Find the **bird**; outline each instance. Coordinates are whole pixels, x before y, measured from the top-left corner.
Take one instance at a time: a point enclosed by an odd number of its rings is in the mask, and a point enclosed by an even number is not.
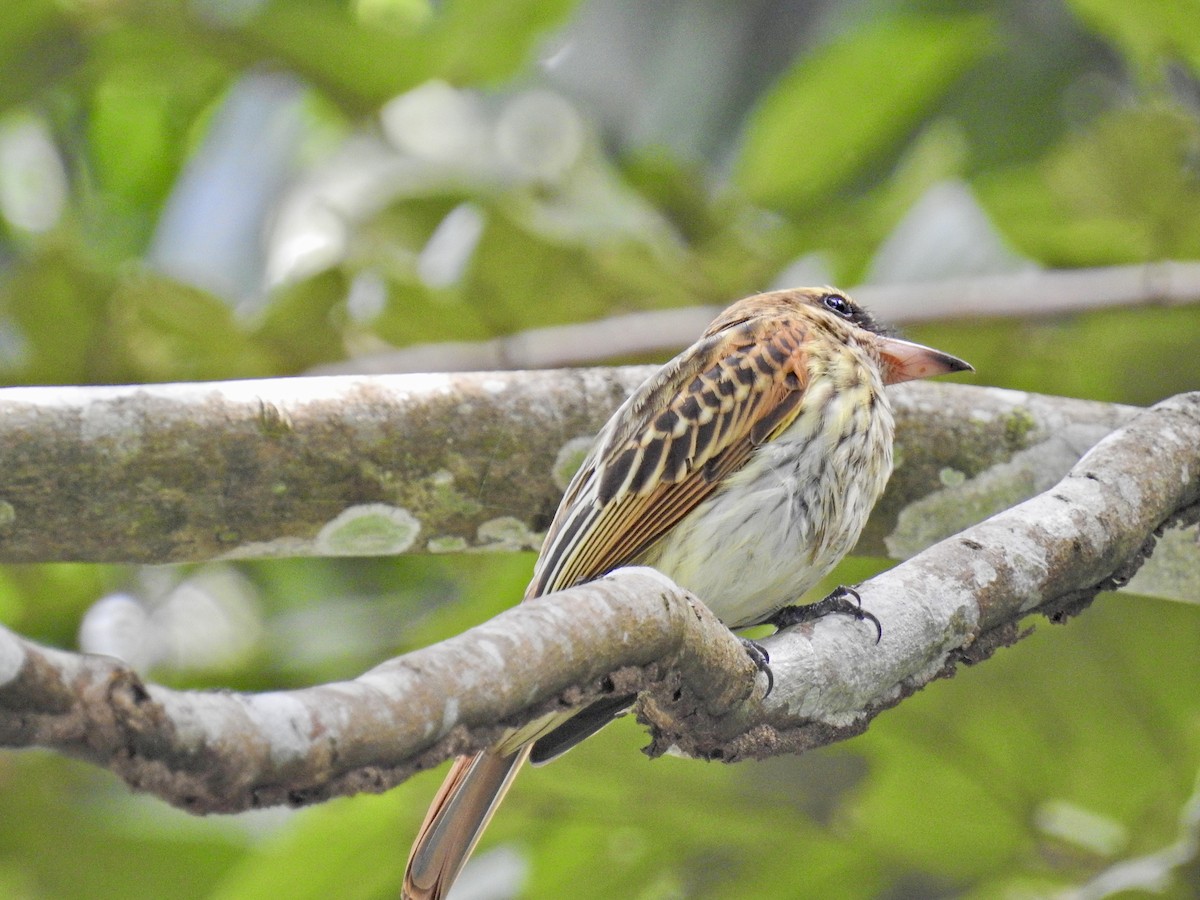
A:
[[[773,291],[742,298],[720,313],[699,339],[641,384],[607,421],[568,487],[550,524],[525,596],[526,600],[595,579],[631,563],[652,566],[701,599],[731,630],[767,622],[781,628],[834,612],[879,622],[860,605],[853,589],[841,588],[815,604],[795,605],[854,546],[892,471],[894,420],[884,385],[973,369],[967,362],[946,353],[897,338],[844,292],[827,286]],[[414,900],[444,898],[523,763],[552,760],[630,707],[634,697],[604,698],[576,713],[554,713],[511,731],[490,749],[457,759],[433,801],[410,852],[401,896]],[[769,665],[751,642],[748,649],[764,669]]]

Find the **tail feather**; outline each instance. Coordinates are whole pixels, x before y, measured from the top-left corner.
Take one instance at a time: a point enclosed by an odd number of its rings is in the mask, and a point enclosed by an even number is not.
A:
[[[433,801],[411,850],[406,870],[402,896],[406,900],[438,900],[445,897],[531,749],[527,746],[507,755],[490,750],[456,760]]]
[[[554,760],[628,711],[637,695],[624,695],[604,699],[593,703],[555,727],[543,729],[535,738],[531,758],[532,765],[538,766]]]

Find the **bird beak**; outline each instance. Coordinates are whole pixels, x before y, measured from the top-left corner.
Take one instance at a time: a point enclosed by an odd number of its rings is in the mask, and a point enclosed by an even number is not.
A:
[[[922,345],[894,338],[882,337],[877,340],[882,362],[884,384],[891,384],[961,371],[975,371],[970,364],[956,357]]]

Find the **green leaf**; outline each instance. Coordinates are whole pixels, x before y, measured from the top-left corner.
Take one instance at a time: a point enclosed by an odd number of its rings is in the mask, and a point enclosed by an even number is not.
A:
[[[385,796],[335,800],[297,814],[278,835],[262,844],[231,869],[212,893],[207,895],[210,900],[272,900],[281,896],[301,900],[336,897],[346,900],[365,900],[398,895],[404,858],[403,837],[418,827],[421,804],[413,784],[394,789]]]
[[[27,102],[72,75],[81,61],[84,49],[81,41],[70,26],[61,4],[50,0],[5,0],[0,6],[0,90],[0,109]]]
[[[494,83],[517,72],[522,65],[528,63],[538,41],[551,30],[564,24],[576,5],[576,0],[510,0],[500,3],[489,0],[453,0],[444,4],[441,16],[435,19],[436,31],[430,36],[436,43],[440,70],[438,75],[453,83]]]
[[[1065,267],[1113,264],[1200,256],[1200,181],[1192,159],[1200,137],[1200,124],[1191,114],[1169,107],[1144,107],[1118,111],[1098,121],[1093,127],[1058,146],[1037,164],[980,177],[976,182],[980,196],[999,227],[1020,251],[1047,264]]]
[[[3,377],[8,383],[41,383],[46,384],[85,383],[94,380],[97,357],[107,357],[112,349],[97,339],[103,327],[106,299],[112,288],[112,277],[83,262],[68,242],[49,241],[3,284],[0,307],[11,319],[5,324],[15,348],[6,355]]]
[[[7,898],[92,898],[100,900],[151,900],[166,897],[202,897],[240,855],[249,835],[228,819],[202,820],[166,806],[160,801],[145,795],[135,797],[110,774],[80,762],[33,753],[18,755],[8,751],[0,759],[0,778],[5,786],[0,824],[0,891],[14,884],[29,888],[24,892],[2,894]],[[57,853],[46,852],[51,845],[59,847]]]
[[[992,26],[986,17],[914,18],[875,23],[801,60],[762,101],[750,119],[736,170],[737,182],[754,200],[773,207],[800,210],[841,188],[885,154],[894,150],[963,73],[985,55],[992,47]]]
[[[331,270],[277,291],[266,309],[262,322],[254,331],[255,344],[274,355],[273,370],[282,373],[296,373],[320,364],[345,358],[345,351],[338,326],[337,314],[344,305],[348,285],[341,271]]]
[[[154,214],[176,178],[188,153],[196,124],[227,84],[231,72],[187,37],[136,24],[108,32],[94,48],[90,71],[96,75],[87,122],[88,148],[98,188],[149,214]]]
[[[496,4],[483,0],[461,0],[439,5],[439,12],[423,21],[416,18],[408,28],[370,16],[356,20],[348,4],[316,0],[276,0],[256,15],[243,29],[258,54],[275,56],[349,108],[372,113],[380,103],[427,80],[441,78],[456,84],[490,83],[513,74],[528,58],[536,43],[547,31],[563,23],[574,6],[573,0],[519,0]]]
[[[1200,74],[1200,6],[1193,0],[1156,0],[1152,2],[1131,3],[1126,0],[1069,0],[1068,5],[1085,25],[1112,43],[1127,57],[1144,80],[1152,83],[1159,82],[1165,74],[1165,63],[1173,59],[1181,61],[1190,67],[1194,75]]]
[[[110,319],[113,340],[123,344],[123,361],[136,381],[212,380],[225,378],[258,377],[273,374],[268,356],[253,345],[224,302],[210,295],[149,272],[136,272],[123,276],[111,298]]]

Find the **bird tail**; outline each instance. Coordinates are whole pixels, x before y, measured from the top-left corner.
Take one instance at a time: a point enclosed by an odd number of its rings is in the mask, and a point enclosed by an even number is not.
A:
[[[532,748],[526,746],[506,755],[493,749],[456,760],[432,803],[411,850],[406,868],[402,896],[406,900],[438,900],[445,897]]]

